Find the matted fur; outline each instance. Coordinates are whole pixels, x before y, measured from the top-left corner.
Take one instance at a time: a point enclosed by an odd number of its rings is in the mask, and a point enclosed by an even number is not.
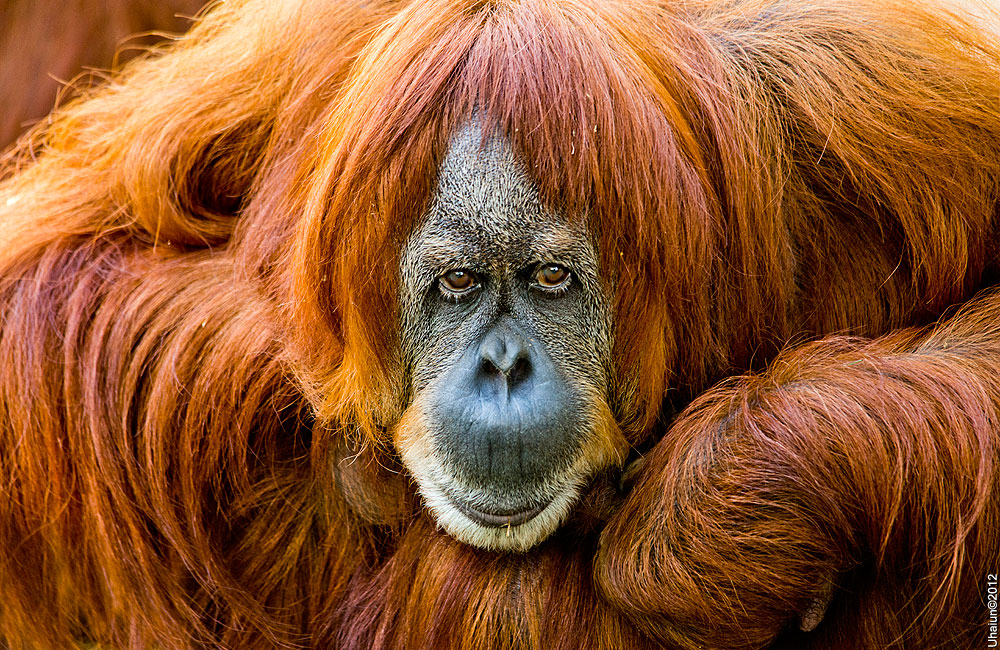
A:
[[[1000,160],[1000,55],[995,36],[943,8],[907,0],[609,2],[604,0],[229,1],[218,5],[188,36],[60,111],[5,161],[0,198],[0,634],[12,647],[251,648],[643,648],[666,641],[689,647],[765,648],[830,580],[858,592],[839,596],[818,632],[783,642],[801,648],[952,645],[984,630],[976,580],[999,564],[996,361],[1000,310],[990,298],[937,331],[900,333],[868,344],[829,340],[785,352],[765,374],[703,392],[726,376],[767,366],[782,348],[839,331],[875,338],[900,327],[927,324],[996,279]],[[550,207],[589,224],[613,298],[616,372],[608,401],[629,443],[654,449],[625,508],[615,513],[608,477],[600,476],[555,537],[525,554],[493,554],[459,544],[437,529],[398,472],[391,434],[409,400],[396,356],[398,251],[429,199],[450,133],[474,114],[511,139]],[[669,427],[676,411],[700,394],[696,405]]]

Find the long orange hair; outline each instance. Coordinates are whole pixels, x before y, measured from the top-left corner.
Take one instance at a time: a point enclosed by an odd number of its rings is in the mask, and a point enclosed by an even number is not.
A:
[[[0,469],[0,636],[16,647],[63,647],[83,640],[120,647],[640,647],[651,642],[595,590],[592,563],[608,503],[595,491],[557,537],[525,556],[496,556],[463,546],[436,531],[397,472],[387,433],[407,402],[395,334],[399,246],[427,205],[450,132],[473,115],[510,138],[550,206],[589,224],[615,311],[615,374],[609,400],[629,443],[655,443],[672,413],[724,375],[765,365],[787,341],[847,330],[870,336],[931,319],[968,296],[997,268],[991,250],[1000,175],[1000,47],[970,20],[910,1],[860,2],[613,3],[582,0],[427,0],[400,2],[228,1],[219,5],[164,54],[146,57],[59,111],[4,158],[0,188]]]

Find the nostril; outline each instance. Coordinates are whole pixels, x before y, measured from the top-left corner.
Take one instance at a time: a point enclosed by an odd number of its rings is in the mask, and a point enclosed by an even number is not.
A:
[[[489,358],[483,358],[480,365],[481,373],[487,376],[501,375],[503,374],[502,370],[498,367],[494,361]]]
[[[504,364],[504,360],[506,353],[504,342],[498,337],[489,335],[480,348],[481,362],[480,367],[482,372],[486,375],[503,374],[505,369]]]
[[[507,374],[508,384],[512,386],[516,385],[528,378],[531,373],[531,366],[526,356],[519,356]]]

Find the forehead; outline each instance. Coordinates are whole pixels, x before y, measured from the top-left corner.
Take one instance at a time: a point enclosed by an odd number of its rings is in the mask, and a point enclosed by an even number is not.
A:
[[[575,256],[583,252],[580,246],[586,246],[585,224],[573,222],[542,204],[538,191],[515,152],[502,136],[484,137],[478,123],[473,122],[460,127],[453,136],[438,175],[438,183],[427,214],[414,233],[411,242],[418,243],[424,255],[444,258],[474,254],[507,257],[515,256],[534,257],[555,254]]]

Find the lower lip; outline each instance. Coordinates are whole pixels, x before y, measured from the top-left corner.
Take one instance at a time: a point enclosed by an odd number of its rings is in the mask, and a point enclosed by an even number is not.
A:
[[[532,508],[516,512],[501,514],[486,513],[472,508],[456,500],[452,500],[453,505],[465,516],[472,521],[484,527],[496,528],[517,526],[528,522],[544,510],[550,504],[544,503]]]

